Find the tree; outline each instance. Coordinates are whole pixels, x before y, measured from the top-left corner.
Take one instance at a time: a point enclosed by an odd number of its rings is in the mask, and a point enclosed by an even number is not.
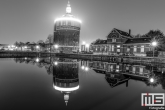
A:
[[[25,44],[22,42],[20,42],[19,45],[20,48],[21,46],[21,50],[22,52],[22,48]]]
[[[13,44],[16,46],[19,46],[19,43],[17,41]]]
[[[51,46],[53,43],[54,36],[50,34],[49,34],[45,42],[45,43],[49,44],[50,51],[51,53]]]
[[[162,31],[158,30],[150,30],[149,32],[142,36],[147,37],[158,39],[164,38],[165,37]]]
[[[52,45],[53,41],[53,37],[54,39],[53,35],[49,34],[45,42],[47,43],[51,43]]]
[[[140,34],[138,34],[133,37],[135,38],[141,38],[143,36]]]
[[[162,31],[158,30],[150,30],[149,32],[142,36],[147,37],[153,38],[152,39],[152,41],[155,40],[158,42],[158,47],[157,45],[156,50],[163,51],[165,51],[165,36]]]

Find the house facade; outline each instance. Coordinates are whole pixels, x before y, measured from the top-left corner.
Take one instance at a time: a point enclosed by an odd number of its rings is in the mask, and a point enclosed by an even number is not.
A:
[[[146,52],[148,51],[152,51],[153,50],[153,46],[152,48],[151,43],[152,39],[150,38],[133,38],[133,36],[131,36],[131,30],[128,31],[130,32],[125,32],[115,28],[108,34],[107,39],[108,40],[98,40],[93,43],[92,43],[90,48],[93,52],[93,54],[110,55],[123,55],[140,56],[146,56]]]
[[[107,40],[98,40],[90,46],[90,50],[91,50],[94,52],[92,53],[96,55],[97,54],[105,55],[108,55],[108,47]]]
[[[107,37],[108,52],[108,55],[121,55],[124,53],[123,49],[123,45],[126,41],[127,40],[130,38],[132,38],[131,34],[130,36],[131,32],[129,29],[129,33],[122,31],[118,29],[114,28],[109,34]]]
[[[140,56],[146,56],[146,52],[149,51],[153,50],[152,49],[151,42],[151,38],[131,38],[133,39],[128,39],[123,45],[125,55],[129,55]]]

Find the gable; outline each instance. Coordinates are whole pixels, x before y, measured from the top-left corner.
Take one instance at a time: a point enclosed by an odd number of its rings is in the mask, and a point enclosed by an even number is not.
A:
[[[115,28],[108,34],[107,39],[118,38],[128,38],[126,39],[131,38],[132,38],[131,34],[130,36],[129,33],[122,31],[118,29]]]
[[[107,37],[107,39],[118,38],[120,38],[120,36],[118,32],[114,29],[109,33],[109,35]]]

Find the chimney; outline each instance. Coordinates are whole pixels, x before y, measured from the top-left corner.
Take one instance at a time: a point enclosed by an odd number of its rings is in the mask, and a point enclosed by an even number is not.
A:
[[[131,29],[129,29],[129,35],[131,35]]]

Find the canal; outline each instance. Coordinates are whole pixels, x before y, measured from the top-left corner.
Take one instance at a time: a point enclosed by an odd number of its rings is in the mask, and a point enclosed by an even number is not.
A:
[[[25,57],[21,58],[0,58],[0,110],[23,110],[27,109],[52,110],[148,110],[148,107],[141,106],[141,93],[165,93],[165,69],[164,65],[151,65],[135,64],[123,63],[107,62],[95,61],[81,60],[65,58],[54,57],[38,58],[34,57],[32,58]]]

